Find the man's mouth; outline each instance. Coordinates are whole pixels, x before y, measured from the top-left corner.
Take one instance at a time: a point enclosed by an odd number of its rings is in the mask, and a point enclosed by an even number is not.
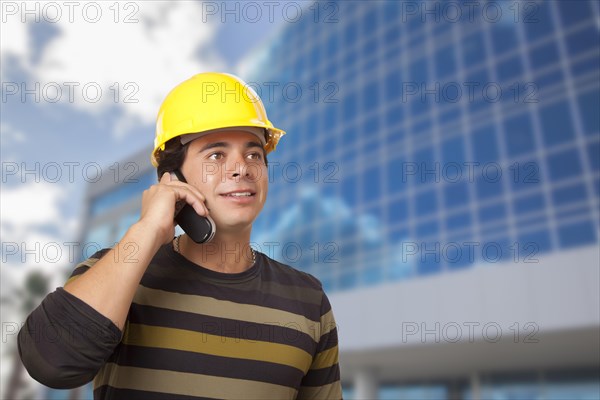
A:
[[[248,192],[242,192],[240,193],[234,193],[228,194],[225,196],[232,197],[248,197],[253,195],[252,193]]]
[[[250,197],[255,196],[256,193],[252,191],[241,190],[239,191],[234,191],[222,194],[221,195],[221,196],[228,197],[237,197],[235,198],[244,197]]]

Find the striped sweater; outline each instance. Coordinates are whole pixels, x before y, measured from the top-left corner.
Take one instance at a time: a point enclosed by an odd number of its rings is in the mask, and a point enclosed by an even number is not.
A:
[[[94,379],[94,399],[295,399],[337,399],[342,397],[339,371],[337,330],[329,301],[318,281],[312,276],[275,261],[258,251],[255,265],[246,271],[236,274],[223,274],[200,267],[174,251],[171,245],[165,245],[158,251],[145,272],[133,300],[123,332],[110,321],[83,302],[60,288],[50,294],[30,316],[19,334],[19,348],[22,360],[32,376],[48,386],[60,388],[76,387]],[[109,250],[103,250],[77,266],[69,279],[76,279]]]

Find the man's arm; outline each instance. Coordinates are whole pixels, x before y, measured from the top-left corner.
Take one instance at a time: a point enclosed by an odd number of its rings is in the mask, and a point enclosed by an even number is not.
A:
[[[337,400],[342,399],[342,391],[340,378],[338,342],[337,328],[331,306],[327,297],[324,293],[321,308],[321,319],[320,323],[321,333],[315,356],[309,370],[303,378],[297,399],[320,399]]]
[[[77,298],[60,288],[47,296],[43,303],[30,314],[18,337],[19,354],[28,372],[33,378],[47,386],[59,389],[66,389],[80,386],[92,380],[98,371],[113,352],[121,339],[121,332],[113,323]]]
[[[165,173],[158,184],[153,186],[143,194],[141,215],[140,220],[129,229],[119,243],[105,256],[79,278],[65,285],[65,290],[80,299],[116,324],[122,330],[135,292],[149,263],[162,244],[168,243],[173,238],[175,225],[174,220],[176,201],[185,200],[201,215],[207,215],[207,210],[203,203],[205,199],[196,188],[183,182],[171,181],[170,175]]]
[[[159,183],[144,192],[140,220],[130,227],[120,242],[92,265],[87,271],[68,282],[64,288],[49,294],[29,316],[25,325],[19,333],[19,350],[23,363],[28,371],[35,379],[48,386],[59,388],[77,387],[91,380],[113,352],[120,341],[123,327],[136,289],[149,263],[162,244],[167,243],[173,238],[175,205],[177,201],[184,200],[202,215],[207,215],[203,196],[193,187],[184,183],[171,180],[169,174],[164,174]]]
[[[83,274],[73,276],[65,286],[48,295],[42,302],[28,317],[18,336],[19,354],[24,365],[31,376],[44,385],[60,389],[66,389],[80,386],[92,380],[120,342],[122,331],[133,294],[151,258],[140,250],[139,256],[132,252],[131,248],[137,249],[140,243],[150,244],[142,235],[135,235],[142,227],[134,224],[114,249],[107,249],[95,254],[75,269],[88,268]],[[109,296],[105,289],[110,284],[114,284],[114,289]]]
[[[87,304],[111,321],[122,331],[135,292],[144,273],[152,258],[159,248],[161,244],[158,236],[151,227],[140,221],[132,226],[117,244],[88,270],[74,280],[70,281],[64,286],[64,290]]]

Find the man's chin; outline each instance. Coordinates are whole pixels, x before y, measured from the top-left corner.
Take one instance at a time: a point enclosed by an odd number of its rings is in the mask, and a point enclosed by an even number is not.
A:
[[[233,233],[245,231],[247,229],[251,229],[254,219],[250,218],[224,218],[216,221],[217,227],[217,231],[225,231]]]

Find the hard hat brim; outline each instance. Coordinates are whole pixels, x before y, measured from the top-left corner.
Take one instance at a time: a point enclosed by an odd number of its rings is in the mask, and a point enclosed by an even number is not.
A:
[[[214,133],[220,131],[229,131],[239,129],[239,130],[248,131],[256,135],[256,131],[251,131],[245,128],[252,128],[261,131],[266,131],[266,135],[263,136],[257,135],[262,144],[264,149],[267,154],[274,150],[282,136],[286,134],[286,132],[278,128],[272,127],[267,127],[233,126],[235,127],[220,128],[212,130],[201,132],[185,134],[178,136],[183,144],[186,144],[197,138],[198,138],[210,133]],[[151,155],[151,162],[154,167],[158,167],[157,154],[164,149],[165,143],[163,143],[155,149]]]
[[[203,132],[186,134],[179,136],[182,146],[192,141],[205,136],[211,134],[228,131],[242,131],[250,133],[256,136],[260,141],[263,147],[266,145],[267,141],[265,128],[247,126],[245,127],[234,127],[220,128]]]

